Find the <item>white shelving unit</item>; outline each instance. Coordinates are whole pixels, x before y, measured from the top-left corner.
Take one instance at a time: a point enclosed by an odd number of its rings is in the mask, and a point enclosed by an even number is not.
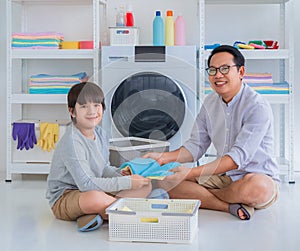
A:
[[[86,71],[88,75],[93,77],[92,81],[98,82],[99,61],[100,49],[99,50],[101,29],[100,22],[100,14],[106,13],[106,6],[107,0],[8,0],[7,3],[7,115],[7,164],[6,181],[11,181],[13,174],[48,174],[51,163],[39,163],[17,162],[13,160],[13,154],[12,123],[16,121],[28,120],[41,121],[52,121],[69,120],[66,107],[67,99],[65,94],[28,94],[28,80],[35,66],[41,71],[36,73],[48,73],[49,69],[54,74],[73,74],[80,71]],[[45,14],[49,16],[49,8],[57,8],[53,13],[54,17],[45,23],[50,24],[50,27],[56,31],[64,33],[62,29],[73,24],[73,20],[65,20],[65,23],[61,23],[64,16],[62,11],[60,23],[55,18],[56,11],[62,8],[66,9],[71,12],[74,7],[75,15],[80,14],[81,8],[89,10],[87,18],[90,22],[85,29],[91,29],[89,37],[79,38],[80,34],[75,34],[71,37],[65,36],[65,40],[71,41],[86,40],[94,40],[94,48],[82,50],[49,50],[19,49],[15,50],[11,48],[12,32],[32,32],[49,31],[49,27],[40,27],[38,18],[39,14],[35,23],[32,22],[32,8],[40,8]],[[45,120],[45,116],[49,117],[49,120]],[[80,20],[80,15],[75,20]],[[41,113],[34,113],[37,111]]]
[[[199,0],[199,8],[200,28],[199,32],[200,36],[199,53],[199,73],[200,71],[199,81],[204,85],[206,78],[207,80],[205,73],[206,61],[210,52],[209,50],[204,50],[205,40],[206,42],[205,23],[205,8],[209,5],[220,5],[224,6],[231,5],[262,5],[266,8],[276,5],[279,9],[279,21],[280,36],[278,39],[280,48],[276,50],[241,50],[247,62],[253,61],[258,62],[262,62],[266,60],[278,63],[279,67],[275,71],[278,73],[280,82],[285,81],[289,82],[289,94],[275,94],[277,95],[268,94],[264,95],[273,107],[277,105],[279,112],[273,115],[279,115],[279,127],[278,131],[279,135],[278,149],[276,152],[276,156],[280,165],[281,174],[288,177],[288,183],[294,183],[294,152],[293,135],[294,113],[293,88],[294,78],[294,49],[292,31],[288,29],[292,23],[292,9],[293,7],[292,0],[247,0],[243,1],[235,0]],[[199,92],[200,101],[205,98],[205,87],[200,85]],[[223,26],[217,23],[215,27],[216,32]],[[224,20],[228,20],[226,18],[227,13],[225,10]],[[231,27],[236,30],[234,23]],[[251,28],[250,24],[247,29]],[[257,27],[253,27],[255,30]]]

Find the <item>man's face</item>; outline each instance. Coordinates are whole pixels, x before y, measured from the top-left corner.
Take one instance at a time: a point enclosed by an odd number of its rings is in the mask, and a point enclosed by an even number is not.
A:
[[[210,63],[210,67],[218,68],[214,76],[209,76],[208,78],[210,82],[211,87],[221,96],[226,103],[230,102],[233,97],[237,94],[240,89],[244,72],[244,66],[242,66],[238,69],[233,60],[234,56],[227,52],[220,52],[212,56]],[[224,72],[224,67],[228,69],[228,73],[220,73],[220,66],[222,71]]]

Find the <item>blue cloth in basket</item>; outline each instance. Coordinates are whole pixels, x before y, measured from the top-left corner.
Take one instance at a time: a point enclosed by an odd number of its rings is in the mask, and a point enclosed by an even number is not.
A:
[[[133,174],[137,174],[142,176],[145,177],[153,179],[162,179],[167,176],[168,176],[174,173],[169,171],[169,170],[176,167],[180,166],[181,164],[177,162],[171,162],[167,164],[160,166],[158,162],[155,160],[151,158],[136,158],[128,162],[124,162],[120,167],[121,169],[128,170]]]

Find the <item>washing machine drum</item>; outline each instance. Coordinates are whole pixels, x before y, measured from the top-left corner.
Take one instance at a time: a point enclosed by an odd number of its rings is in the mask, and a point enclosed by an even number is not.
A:
[[[186,107],[185,96],[179,85],[173,80],[161,74],[149,72],[151,73],[140,73],[131,76],[122,82],[117,88],[112,98],[111,109],[111,113],[113,122],[118,131],[125,137],[132,136],[153,139],[164,140],[168,140],[177,133],[181,126],[185,117]]]

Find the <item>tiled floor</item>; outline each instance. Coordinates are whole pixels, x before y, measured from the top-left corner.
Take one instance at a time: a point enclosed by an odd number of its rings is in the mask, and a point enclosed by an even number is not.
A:
[[[228,250],[232,251],[239,250],[271,251],[276,250],[300,250],[299,232],[300,224],[300,174],[296,174],[296,184],[281,183],[281,195],[279,201],[269,209],[257,211],[251,221],[241,221],[227,213],[205,210],[199,210],[199,230],[195,239],[191,244],[138,243],[124,242],[114,242],[108,241],[108,224],[104,225],[101,229],[87,233],[81,233],[76,230],[74,222],[67,222],[56,220],[52,215],[45,197],[46,182],[44,180],[28,179],[24,180],[20,179],[15,180],[11,183],[5,183],[2,178],[0,182],[0,251],[7,251],[42,251],[46,250],[53,251],[63,250],[68,251],[84,250],[127,251],[170,250],[175,251],[182,250],[187,251],[206,250],[211,251]]]

